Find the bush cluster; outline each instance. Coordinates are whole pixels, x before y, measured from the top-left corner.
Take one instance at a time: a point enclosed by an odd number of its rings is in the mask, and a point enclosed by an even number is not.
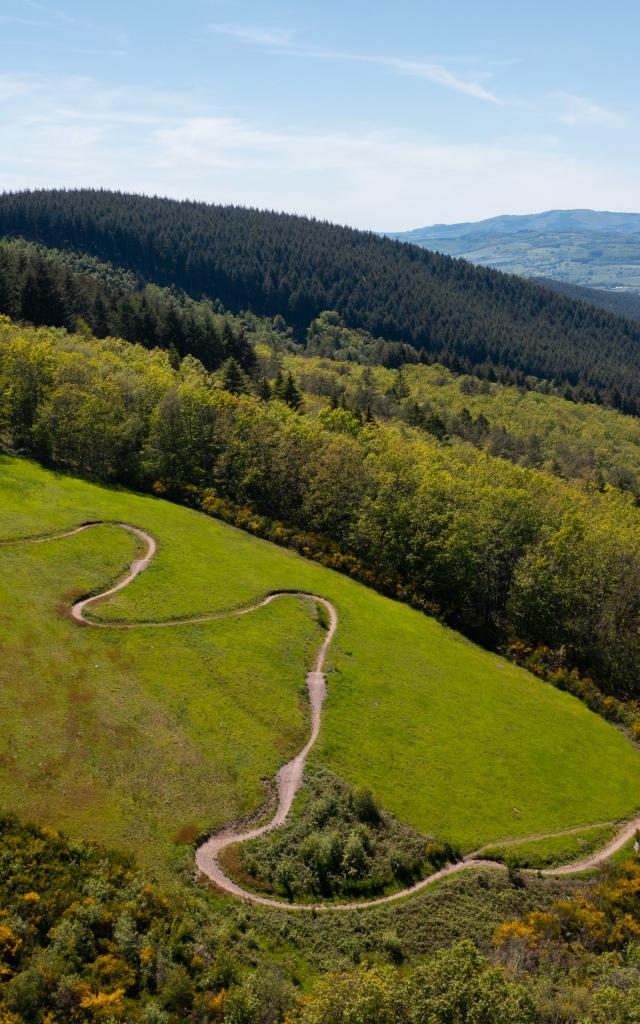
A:
[[[251,887],[298,902],[319,899],[373,897],[410,884],[457,856],[449,846],[420,835],[379,810],[371,792],[366,789],[354,790],[325,768],[308,768],[293,822],[283,828],[234,848],[225,863]]]

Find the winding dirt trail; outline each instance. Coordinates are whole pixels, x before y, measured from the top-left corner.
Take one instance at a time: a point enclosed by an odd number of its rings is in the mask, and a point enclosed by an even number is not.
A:
[[[243,888],[226,875],[219,861],[221,852],[232,844],[248,841],[282,826],[288,817],[295,796],[302,783],[306,760],[320,732],[322,707],[327,690],[324,668],[329,647],[338,625],[338,614],[330,601],[320,595],[294,590],[284,590],[271,593],[251,606],[185,618],[140,622],[100,622],[86,617],[87,610],[125,588],[149,566],[157,551],[156,541],[148,532],[129,523],[103,520],[88,521],[67,531],[46,535],[0,541],[0,547],[23,543],[42,543],[70,537],[96,526],[114,526],[124,529],[142,543],[144,550],[142,557],[131,562],[123,577],[104,592],[79,599],[70,607],[71,616],[77,624],[94,628],[123,630],[167,627],[202,623],[249,614],[284,596],[295,596],[312,601],[326,610],[329,620],[327,631],[318,652],[313,670],[306,675],[311,713],[311,731],[306,744],[294,758],[280,768],[276,776],[277,804],[274,816],[265,824],[242,831],[231,825],[213,834],[197,848],[195,858],[200,873],[224,892],[254,904],[294,911],[344,911],[370,908],[404,899],[448,876],[473,868],[505,869],[503,864],[482,857],[483,851],[499,845],[515,847],[528,841],[572,834],[595,826],[583,826],[491,843],[405,888],[387,895],[368,900],[343,903],[296,903],[262,896]],[[640,829],[640,815],[622,825],[613,839],[598,851],[584,858],[558,867],[541,870],[524,868],[525,873],[554,877],[594,870],[620,850]]]

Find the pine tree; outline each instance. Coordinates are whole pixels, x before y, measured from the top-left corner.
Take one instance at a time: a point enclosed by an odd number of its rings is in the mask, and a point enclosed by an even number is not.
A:
[[[224,389],[234,394],[238,394],[245,393],[247,389],[247,381],[246,376],[237,361],[233,358],[229,358],[223,365],[221,382]]]
[[[236,358],[244,371],[250,375],[254,375],[257,369],[257,358],[253,347],[247,338],[244,330],[241,326],[236,337]]]
[[[226,358],[235,357],[235,338],[229,321],[225,319],[222,331],[222,343]]]
[[[292,374],[289,371],[285,384],[283,394],[283,399],[289,407],[296,411],[300,410],[302,403],[302,395]]]
[[[387,391],[387,395],[397,401],[401,401],[409,396],[410,390],[405,378],[404,372],[401,366],[397,371],[397,373],[393,382]]]
[[[330,405],[332,409],[345,408],[344,391],[341,387],[333,385],[330,397]]]
[[[424,425],[425,419],[425,411],[414,399],[406,404],[406,407],[404,413],[406,420],[411,426],[420,427]]]
[[[271,390],[268,382],[265,376],[261,375],[258,380],[256,386],[256,393],[257,397],[264,401],[269,401],[272,396]]]
[[[235,335],[229,321],[225,321],[223,332],[223,340],[224,346],[227,356],[235,359],[238,364],[244,371],[250,375],[254,373],[257,367],[257,359],[253,347],[248,340],[242,326]]]

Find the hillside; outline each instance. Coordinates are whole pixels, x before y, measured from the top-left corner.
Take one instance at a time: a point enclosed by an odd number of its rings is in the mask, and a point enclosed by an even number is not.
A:
[[[285,365],[293,373],[307,397],[307,407],[318,411],[336,400],[360,416],[368,412],[386,422],[402,422],[449,445],[463,442],[522,466],[539,469],[587,488],[609,485],[630,492],[640,500],[640,423],[637,419],[597,405],[570,403],[552,390],[529,390],[457,374],[440,365],[405,364],[400,372],[381,367],[364,367],[352,361],[307,355],[286,354]]]
[[[239,619],[155,629],[80,629],[67,612],[79,593],[104,589],[139,552],[129,535],[110,524],[40,544],[0,543],[2,616],[0,799],[43,826],[23,825],[4,812],[0,818],[3,858],[0,1005],[8,1024],[74,1020],[176,1024],[180,1021],[271,1023],[296,1007],[307,1014],[320,975],[374,961],[390,986],[401,982],[391,965],[404,961],[402,979],[414,978],[439,1014],[443,996],[426,985],[425,970],[446,993],[464,978],[465,990],[449,1000],[466,1010],[472,997],[490,1024],[523,1024],[511,1011],[529,999],[468,942],[445,948],[463,934],[492,954],[494,929],[575,892],[574,881],[467,868],[442,886],[428,887],[408,901],[355,913],[305,914],[254,907],[210,891],[193,877],[193,845],[199,831],[259,805],[265,797],[261,778],[283,762],[309,728],[301,683],[308,656],[324,633],[309,604],[293,597]],[[158,557],[115,601],[100,608],[103,621],[138,623],[147,618],[241,606],[276,586],[321,587],[340,611],[340,625],[331,657],[328,701],[313,772],[328,764],[373,787],[379,801],[431,829],[432,821],[468,837],[539,823],[631,811],[638,785],[640,756],[621,734],[571,698],[442,628],[433,620],[275,547],[185,508],[47,472],[23,460],[0,458],[2,539],[64,531],[87,516],[129,519],[146,526],[159,541]],[[571,859],[593,836],[603,843],[607,828],[586,829],[583,820],[574,833],[535,846]],[[347,785],[332,775],[332,794],[323,804],[325,845],[336,846],[335,794]],[[307,787],[293,826],[304,825]],[[418,834],[423,850],[442,847]],[[463,778],[449,752],[470,769]],[[106,838],[118,844],[113,851],[98,842]],[[560,774],[551,754],[564,757]],[[140,868],[126,851],[138,851]]]
[[[389,236],[417,243],[431,239],[451,239],[463,237],[484,236],[489,234],[502,235],[517,234],[523,232],[565,232],[569,231],[602,232],[624,236],[640,232],[640,214],[579,209],[571,210],[553,210],[527,215],[501,215],[483,220],[453,224],[440,224],[394,233]]]
[[[570,644],[610,662],[614,688],[636,675],[638,513],[629,496],[555,478],[480,452],[483,416],[504,417],[518,442],[534,426],[549,451],[561,452],[562,434],[579,425],[577,451],[596,442],[607,472],[634,450],[637,419],[415,364],[396,371],[288,353],[272,324],[228,317],[234,338],[241,323],[256,346],[252,372],[207,371],[192,357],[90,335],[0,322],[0,446],[34,454],[58,471],[0,455],[0,715],[0,802],[43,828],[0,815],[3,848],[0,878],[0,1016],[9,1024],[120,1021],[133,1024],[319,1022],[386,1019],[419,1022],[413,1010],[464,1020],[477,1011],[488,1024],[546,1024],[550,1009],[563,1024],[601,1024],[603,1018],[577,1017],[572,1007],[621,1006],[620,1024],[632,1018],[634,967],[638,866],[630,852],[638,807],[637,704],[606,697],[563,663]],[[326,643],[327,696],[302,786],[284,827],[224,851],[224,877],[246,897],[237,901],[194,880],[193,851],[205,834],[262,808],[276,771],[307,742],[311,725],[304,676]],[[430,617],[251,534],[262,533],[409,601],[445,598],[462,614],[495,614],[557,643],[545,683],[542,647],[529,659],[536,676],[475,645]],[[371,341],[329,315],[310,331],[311,345],[363,353]],[[63,475],[64,468],[98,479],[129,482],[193,508]],[[571,877],[577,863],[592,868],[613,852],[624,861],[591,881]],[[428,415],[446,417],[451,436],[438,439]],[[320,595],[337,613],[335,634],[318,599],[294,594]],[[87,597],[129,580],[99,605]],[[573,967],[569,984],[556,966],[569,956]],[[595,703],[597,716],[565,689]],[[261,892],[277,906],[252,906]],[[285,404],[281,380],[295,380]],[[323,913],[295,908],[322,901]],[[235,520],[245,533],[209,516]]]
[[[33,456],[51,466],[95,479],[125,483],[212,511],[273,540],[290,545],[422,609],[436,611],[451,624],[491,646],[519,641],[545,650],[550,677],[584,696],[594,684],[571,673],[578,669],[612,695],[614,714],[632,726],[636,715],[613,699],[637,694],[640,641],[636,611],[640,601],[637,536],[640,518],[633,495],[592,482],[579,486],[464,445],[449,444],[424,410],[402,409],[404,372],[395,371],[387,401],[399,411],[388,425],[368,416],[365,389],[361,411],[341,407],[339,392],[316,416],[277,354],[257,350],[264,370],[251,377],[232,361],[212,375],[189,355],[176,366],[169,352],[50,329],[26,329],[0,319],[0,439],[5,450]],[[611,413],[614,436],[605,448],[613,472],[617,442],[623,446],[634,435]],[[466,428],[479,426],[466,410]],[[598,694],[591,706],[606,708]]]
[[[270,591],[294,589],[327,596],[337,608],[339,625],[330,655],[329,692],[318,749],[312,757],[352,784],[369,786],[383,806],[417,829],[468,849],[487,841],[622,818],[636,810],[640,771],[640,756],[623,735],[577,701],[477,647],[417,612],[388,600],[347,579],[197,513],[154,500],[53,475],[26,462],[4,458],[0,464],[3,539],[54,533],[88,520],[130,521],[152,533],[160,554],[135,582],[93,612],[102,622],[138,622],[196,616],[246,605]],[[2,758],[0,765],[0,801],[30,818],[133,850],[156,867],[175,860],[173,843],[247,815],[262,803],[261,784],[301,743],[309,724],[299,688],[319,633],[311,605],[292,596],[247,616],[164,629],[80,630],[64,611],[73,596],[103,588],[135,554],[130,538],[111,524],[42,544],[13,544],[0,548],[3,567]]]
[[[0,199],[0,234],[18,236],[49,246],[74,249],[134,273],[145,280],[184,290],[192,296],[217,299],[232,311],[250,309],[259,314],[284,317],[301,339],[309,323],[324,309],[336,309],[350,326],[364,328],[375,337],[410,343],[431,359],[490,378],[502,366],[523,379],[527,375],[556,380],[612,402],[636,402],[640,397],[640,329],[637,325],[543,290],[529,283],[370,234],[298,217],[257,211],[104,192],[81,191],[4,194]]]
[[[574,299],[594,305],[618,316],[622,316],[635,321],[640,321],[640,294],[633,291],[611,290],[581,286],[564,281],[545,277],[536,277],[535,281],[542,286]]]
[[[392,234],[389,237],[470,261],[476,265],[489,267],[530,278],[549,278],[591,289],[640,293],[640,214],[609,213],[586,210],[560,210],[525,216],[501,216],[477,222],[448,225],[440,224]],[[616,309],[622,315],[626,315],[623,309]]]

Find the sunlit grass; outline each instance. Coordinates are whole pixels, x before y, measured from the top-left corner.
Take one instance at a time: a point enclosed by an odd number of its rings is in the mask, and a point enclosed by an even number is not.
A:
[[[161,501],[57,476],[21,460],[0,459],[0,529],[3,536],[29,536],[99,518],[132,522],[150,531],[160,544],[156,561],[127,589],[99,609],[100,618],[139,621],[231,609],[279,588],[296,588],[325,595],[335,603],[341,621],[330,656],[329,691],[321,735],[313,757],[354,785],[369,785],[382,806],[413,827],[471,849],[485,842],[629,816],[640,804],[640,755],[623,735],[576,701],[410,608],[384,598],[346,578],[197,513]],[[103,631],[77,627],[60,612],[76,593],[103,588],[133,556],[133,539],[112,527],[101,527],[60,542],[0,548],[1,735],[0,740],[0,802],[30,817],[165,858],[174,841],[257,809],[278,765],[300,746],[308,725],[303,697],[305,671],[321,637],[311,606],[289,597],[241,619],[161,630]]]

